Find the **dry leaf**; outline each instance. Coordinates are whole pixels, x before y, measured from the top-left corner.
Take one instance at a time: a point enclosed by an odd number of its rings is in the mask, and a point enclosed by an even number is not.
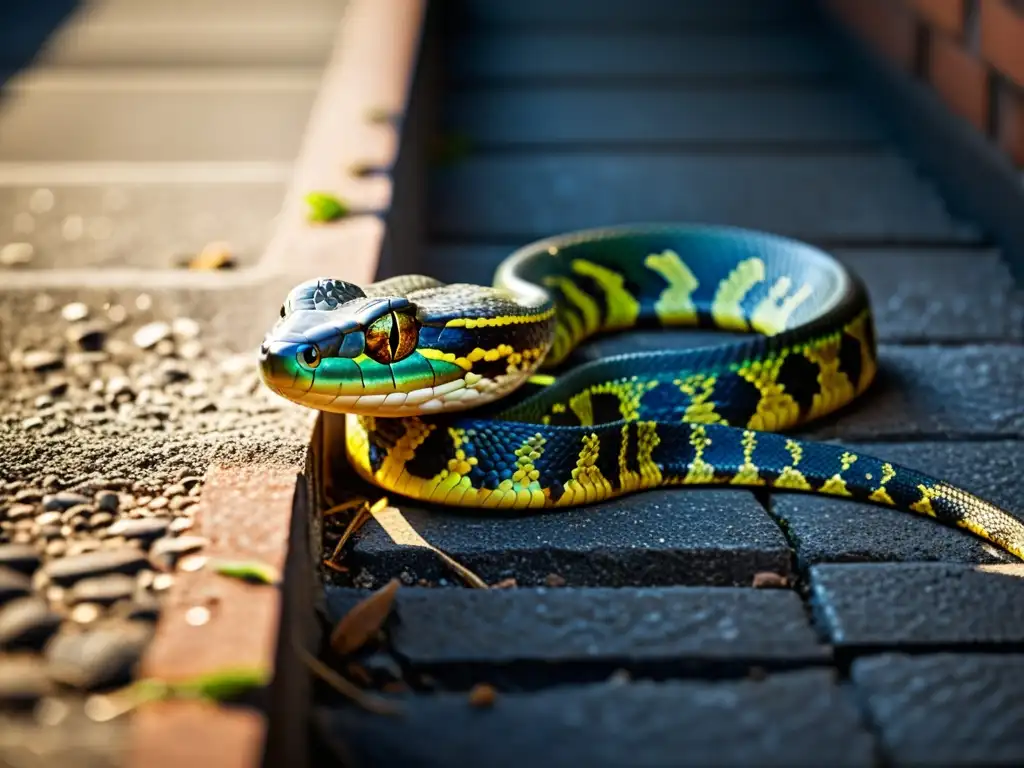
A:
[[[470,691],[468,695],[468,699],[471,706],[483,708],[493,706],[497,700],[498,694],[496,689],[492,686],[486,683],[481,683],[474,686]]]
[[[330,642],[333,649],[341,655],[348,655],[363,647],[382,627],[390,614],[397,591],[401,583],[397,578],[393,580],[358,603],[340,620],[333,630]]]
[[[753,578],[752,587],[757,588],[779,589],[788,587],[788,581],[786,577],[780,574],[769,571],[755,573]]]
[[[188,269],[201,271],[223,269],[234,267],[234,262],[229,244],[222,242],[212,242],[207,244],[199,254],[189,261],[187,265]]]

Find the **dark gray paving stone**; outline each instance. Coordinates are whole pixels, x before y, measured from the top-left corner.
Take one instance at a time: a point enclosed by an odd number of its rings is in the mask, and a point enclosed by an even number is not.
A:
[[[445,120],[454,132],[467,136],[475,149],[585,144],[629,144],[649,147],[653,144],[752,142],[776,145],[823,144],[838,146],[880,144],[885,137],[875,117],[847,90],[832,88],[765,89],[761,88],[714,89],[633,86],[625,87],[580,88],[476,89],[456,94]]]
[[[984,250],[857,250],[839,249],[833,253],[865,281],[874,311],[878,336],[885,342],[1016,340],[1024,338],[1024,292],[1016,287],[1001,256],[996,252]],[[510,245],[434,245],[427,250],[422,268],[443,281],[491,285],[497,265],[515,249]],[[660,336],[654,335],[649,342],[656,345]]]
[[[408,665],[445,683],[466,686],[484,680],[517,688],[602,680],[619,668],[637,675],[663,677],[685,675],[711,677],[722,674],[746,674],[750,667],[778,668],[827,663],[830,654],[811,627],[801,601],[795,592],[734,587],[688,587],[680,588],[585,588],[476,590],[462,589],[400,589],[390,634],[391,647]],[[358,590],[328,591],[328,611],[334,623],[366,592]]]
[[[797,0],[774,0],[768,4],[760,0],[720,0],[712,4],[701,0],[633,0],[626,4],[618,0],[565,0],[555,3],[538,0],[526,0],[510,4],[502,0],[471,0],[460,5],[465,19],[479,26],[500,26],[504,28],[523,26],[547,28],[567,26],[574,29],[596,26],[612,26],[616,29],[672,25],[685,28],[697,25],[712,25],[728,27],[759,26],[769,23],[799,22],[805,20],[806,8]]]
[[[915,439],[1010,438],[1024,436],[1024,405],[1020,395],[1024,362],[1024,347],[1017,345],[999,345],[948,347],[906,347],[885,345],[879,349],[881,364],[878,378],[872,388],[855,403],[836,417],[804,432],[806,436],[816,439],[837,439],[862,442],[903,437]]]
[[[182,257],[191,258],[210,242],[228,242],[235,260],[243,264],[257,261],[270,235],[283,199],[283,183],[155,184],[52,186],[38,188],[26,186],[0,188],[0,243],[21,242],[32,244],[34,251],[31,267],[38,269],[107,266],[173,268]]]
[[[1015,558],[963,530],[947,527],[923,516],[855,502],[790,494],[775,494],[772,498],[773,513],[783,520],[796,549],[800,568],[823,562],[886,561],[938,561],[972,563],[1016,562]],[[994,442],[928,442],[905,444],[869,444],[856,446],[858,451],[927,472],[941,479],[960,486],[1010,511],[1024,513],[1020,490],[1020,479],[1024,466],[1024,447],[1017,441]]]
[[[852,668],[852,678],[880,737],[884,754],[892,766],[1018,766],[1024,764],[1024,697],[1019,682],[1024,676],[1024,655],[941,654],[916,657],[888,654],[856,660]]]
[[[936,341],[1019,340],[1024,338],[1024,291],[1015,284],[1002,255],[995,251],[979,250],[857,250],[839,249],[834,254],[865,281],[875,314],[877,334],[884,341]]]
[[[859,564],[823,564],[810,568],[811,598],[816,618],[838,651],[862,653],[874,650],[910,650],[993,647],[1009,650],[1024,648],[1024,580],[1018,575],[981,571],[969,566],[939,563],[863,563]]]
[[[878,242],[920,241],[973,242],[979,237],[974,227],[953,220],[932,187],[916,175],[902,157],[882,151],[808,156],[695,154],[687,155],[638,153],[584,154],[531,153],[527,156],[495,155],[472,156],[434,174],[432,192],[432,236],[441,241],[466,240],[521,242],[570,230],[649,221],[688,221],[748,227],[815,241]]]
[[[751,494],[744,491],[653,490],[587,507],[549,513],[514,516],[444,509],[401,508],[410,524],[426,539],[492,583],[513,576],[521,586],[544,585],[548,574],[556,573],[575,586],[722,585],[749,586],[755,572],[769,570],[787,574],[790,567],[790,551],[780,531]],[[455,580],[450,571],[430,551],[396,545],[375,521],[370,521],[356,537],[349,562],[356,569],[362,568],[384,581],[404,570],[418,578]]]
[[[454,44],[448,53],[450,64],[448,75],[455,83],[509,83],[522,81],[639,79],[741,79],[745,81],[786,80],[823,80],[835,76],[835,60],[825,49],[821,39],[785,30],[715,35],[655,30],[638,34],[620,30],[613,33],[575,33],[571,30],[555,33],[537,30],[524,33],[504,28],[498,35],[477,31]]]
[[[461,764],[496,767],[587,765],[591,768],[631,766],[659,767],[872,765],[872,739],[862,725],[853,702],[835,684],[829,671],[810,670],[773,675],[762,681],[638,683],[610,683],[581,687],[566,687],[535,693],[501,695],[491,709],[472,708],[464,696],[444,695],[408,699],[403,717],[379,717],[350,708],[318,709],[315,716],[322,729],[364,764],[378,766],[449,766]]]

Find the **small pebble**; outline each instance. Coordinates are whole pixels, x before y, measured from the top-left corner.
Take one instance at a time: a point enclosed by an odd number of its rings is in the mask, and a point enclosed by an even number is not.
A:
[[[114,519],[114,515],[106,511],[95,512],[89,519],[88,522],[89,527],[94,530],[109,525]]]
[[[35,506],[31,504],[24,504],[16,503],[7,509],[6,514],[6,518],[11,521],[31,517],[35,512]]]
[[[27,370],[35,372],[42,372],[54,370],[62,367],[64,362],[60,355],[51,351],[43,350],[32,350],[25,353],[22,357],[21,364]]]
[[[145,553],[134,547],[121,546],[113,549],[101,549],[97,551],[74,555],[69,554],[63,558],[47,563],[43,568],[45,574],[57,584],[69,585],[87,577],[103,575],[109,573],[123,573],[134,574],[148,565]]]
[[[152,634],[151,626],[141,622],[123,621],[114,626],[106,626],[82,632],[60,634],[47,646],[46,656],[52,678],[58,682],[88,691],[129,683],[135,668]]]
[[[91,502],[89,498],[81,494],[68,491],[60,491],[54,494],[43,497],[43,506],[45,510],[58,510],[63,511],[68,509],[77,505],[87,505]]]
[[[94,603],[79,603],[73,607],[69,615],[70,619],[75,623],[84,625],[93,623],[99,619],[102,613],[100,606]]]
[[[210,610],[204,606],[194,606],[186,611],[185,620],[190,626],[202,626],[208,623],[211,617]]]
[[[120,501],[117,493],[109,490],[104,490],[97,493],[95,500],[95,504],[98,510],[112,513],[118,510]]]
[[[18,706],[34,705],[52,692],[53,687],[44,660],[35,654],[19,653],[0,657],[0,702]]]
[[[208,542],[206,538],[198,536],[180,536],[178,537],[168,537],[157,539],[153,544],[150,551],[150,559],[159,567],[167,569],[173,567],[179,557],[195,552],[206,546]]]
[[[107,337],[107,327],[100,323],[89,323],[76,326],[68,330],[66,335],[68,342],[85,351],[94,352],[102,349]]]
[[[199,323],[193,319],[185,317],[177,317],[172,322],[171,326],[173,335],[181,339],[194,339],[198,337],[201,331]]]
[[[31,590],[31,579],[27,575],[6,567],[0,566],[0,607],[14,599],[28,596]]]
[[[190,517],[185,516],[181,517],[178,517],[172,520],[168,527],[168,531],[173,534],[178,534],[186,531],[190,529],[194,526],[194,520]]]
[[[160,610],[160,602],[150,594],[144,593],[129,601],[124,601],[115,605],[112,612],[125,619],[148,621],[155,621],[159,618]]]
[[[108,535],[112,537],[117,536],[132,539],[150,540],[162,536],[168,528],[169,520],[162,518],[122,518],[111,525],[107,530]]]
[[[90,312],[89,307],[85,304],[81,302],[73,302],[64,306],[61,311],[62,317],[69,322],[76,322],[84,320],[89,316]]]
[[[40,556],[36,547],[28,544],[21,544],[11,543],[0,545],[0,565],[22,574],[31,575],[40,565]]]
[[[151,349],[161,342],[168,339],[171,335],[172,331],[171,326],[164,322],[157,321],[143,326],[134,333],[132,338],[135,345],[143,349]]]
[[[109,605],[121,600],[129,598],[136,592],[136,578],[123,574],[111,574],[106,576],[82,579],[69,589],[67,595],[67,600],[72,603],[88,602],[103,605]]]
[[[57,630],[61,622],[61,617],[50,609],[45,601],[36,597],[23,597],[8,602],[0,611],[0,648],[41,648]]]
[[[30,263],[33,259],[35,250],[33,244],[26,242],[11,242],[0,248],[0,265],[5,267],[18,266]]]
[[[152,585],[153,591],[160,592],[170,589],[173,585],[175,580],[173,574],[169,573],[159,573],[154,577]]]

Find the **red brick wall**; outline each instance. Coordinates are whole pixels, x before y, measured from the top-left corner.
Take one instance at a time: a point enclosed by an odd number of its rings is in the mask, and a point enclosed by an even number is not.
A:
[[[1024,167],[1024,0],[823,0],[834,14],[894,64],[929,83],[953,111],[968,121],[1005,151],[1019,167]]]

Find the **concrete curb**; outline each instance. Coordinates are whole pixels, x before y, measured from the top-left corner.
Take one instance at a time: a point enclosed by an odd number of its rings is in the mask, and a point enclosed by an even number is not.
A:
[[[302,195],[313,190],[332,192],[359,210],[387,211],[391,201],[392,185],[390,177],[358,178],[348,172],[355,162],[391,169],[400,146],[398,120],[371,121],[368,114],[379,109],[399,118],[406,109],[425,8],[424,0],[350,0],[307,130],[277,230],[259,264],[236,273],[176,275],[173,283],[193,288],[234,288],[243,283],[280,284],[282,295],[295,281],[326,273],[356,282],[373,281],[385,231],[381,216],[362,214],[332,225],[312,226],[305,221]],[[140,676],[175,680],[242,666],[262,666],[272,672],[292,628],[284,604],[291,597],[309,593],[288,583],[287,574],[280,586],[251,585],[219,575],[210,567],[181,574],[167,596],[155,636],[140,665]],[[212,558],[256,560],[283,572],[289,549],[306,550],[289,539],[296,518],[307,511],[296,507],[296,484],[303,480],[304,467],[284,464],[271,466],[212,466],[208,472],[196,520],[197,533],[211,541],[204,554]],[[141,707],[135,714],[126,764],[146,768],[187,764],[192,768],[239,768],[263,763],[269,723],[267,714],[257,710],[195,702],[169,702]],[[126,270],[105,273],[105,284],[151,285],[171,276],[162,272]],[[211,615],[202,626],[191,626],[185,614],[197,606],[207,607]],[[296,616],[314,611],[311,603],[290,612]],[[291,744],[305,737],[293,733],[287,740]],[[271,701],[270,712],[283,711]],[[69,271],[65,280],[79,279]]]

